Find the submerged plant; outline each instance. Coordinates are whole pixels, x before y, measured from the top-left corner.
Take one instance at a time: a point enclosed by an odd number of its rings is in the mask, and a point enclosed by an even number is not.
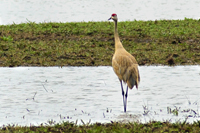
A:
[[[179,116],[178,115],[180,108],[181,107],[177,108],[175,105],[175,109],[171,109],[170,107],[167,107],[167,110],[168,114],[174,114],[175,116]]]

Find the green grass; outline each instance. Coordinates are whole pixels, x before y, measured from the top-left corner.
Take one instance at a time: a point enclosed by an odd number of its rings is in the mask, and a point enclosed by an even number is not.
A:
[[[93,22],[49,23],[42,23],[38,24],[31,22],[22,24],[2,25],[0,27],[0,66],[75,66],[98,66],[100,65],[107,66],[111,65],[112,56],[114,52],[114,39],[113,32],[114,26],[113,22]],[[200,64],[200,20],[187,19],[183,20],[170,20],[148,21],[133,21],[119,22],[118,29],[120,38],[126,50],[134,55],[140,66],[141,65],[150,65],[154,64],[173,65]]]
[[[137,123],[138,122],[132,123],[128,123],[124,124],[124,123],[113,122],[105,124],[99,123],[92,124],[78,125],[74,123],[67,122],[59,123],[61,124],[48,125],[44,126],[42,123],[40,126],[28,126],[30,127],[24,126],[10,126],[12,125],[1,127],[0,132],[4,132],[7,133],[11,132],[15,133],[34,132],[39,133],[52,132],[63,133],[61,132],[72,133],[131,133],[135,132],[140,133],[153,132],[157,132],[159,133],[164,132],[168,133],[169,132],[199,132],[200,130],[200,121],[194,122],[193,124],[185,123],[186,122],[179,123],[161,122],[157,122],[153,121],[145,124]]]

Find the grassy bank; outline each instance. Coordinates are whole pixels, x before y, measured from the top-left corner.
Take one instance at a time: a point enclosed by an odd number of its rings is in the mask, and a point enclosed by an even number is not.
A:
[[[26,132],[42,132],[40,133],[49,132],[55,132],[60,133],[64,132],[69,133],[132,133],[136,132],[137,133],[156,132],[160,133],[163,132],[177,132],[175,133],[182,132],[193,132],[195,133],[200,131],[200,121],[199,121],[192,124],[185,123],[181,123],[157,122],[150,122],[146,124],[133,123],[129,123],[125,124],[113,122],[113,123],[102,124],[100,123],[91,124],[87,124],[80,126],[79,124],[79,126],[73,123],[65,122],[60,124],[56,124],[52,126],[50,125],[42,126],[44,125],[38,126],[25,127],[15,126],[6,126],[0,129],[0,132],[13,132],[17,133]]]
[[[114,51],[113,22],[88,22],[66,23],[42,23],[38,24],[31,22],[24,24],[15,24],[3,26],[0,26],[0,66],[75,66],[88,66],[111,65],[111,61]],[[118,26],[120,39],[127,51],[134,55],[140,65],[149,65],[153,64],[174,65],[200,64],[200,20],[186,19],[184,20],[170,20],[148,21],[141,21],[119,22]]]

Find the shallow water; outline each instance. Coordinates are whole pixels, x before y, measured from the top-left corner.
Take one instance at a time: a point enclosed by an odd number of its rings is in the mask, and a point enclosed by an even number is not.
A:
[[[112,13],[117,13],[118,15],[119,21],[135,20],[143,20],[176,19],[181,19],[188,18],[199,19],[200,0],[196,0],[145,0],[112,0],[114,1],[106,0],[97,1],[89,0],[25,0],[21,1],[17,0],[1,0],[0,7],[0,24],[24,23],[30,21],[38,23],[41,22],[68,22],[79,21],[77,22],[84,21],[105,21],[109,18]]]
[[[99,122],[122,121],[134,121],[147,122],[150,120],[163,120],[180,121],[185,120],[186,116],[190,116],[187,121],[191,122],[194,121],[199,120],[199,116],[200,72],[200,66],[177,66],[173,67],[163,66],[140,66],[141,82],[138,90],[134,89],[129,91],[127,113],[123,113],[123,108],[120,84],[111,67],[39,67],[17,67],[13,68],[1,67],[0,70],[0,98],[1,96],[0,105],[0,126],[9,124],[28,125],[32,124],[36,125],[41,123],[45,123],[51,119],[57,122],[66,121],[74,121],[74,123],[77,119],[80,124],[82,119],[85,122]],[[178,117],[167,111],[167,107],[173,109],[177,108],[179,111]],[[187,112],[180,112],[189,109],[191,109]]]

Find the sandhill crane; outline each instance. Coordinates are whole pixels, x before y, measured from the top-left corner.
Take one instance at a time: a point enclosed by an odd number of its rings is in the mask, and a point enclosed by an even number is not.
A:
[[[108,20],[112,19],[114,22],[115,27],[114,28],[115,47],[115,52],[112,59],[112,66],[115,73],[118,77],[121,84],[122,93],[123,99],[124,108],[124,112],[126,112],[127,99],[128,95],[128,88],[132,89],[134,86],[135,85],[138,90],[138,85],[140,81],[140,77],[138,68],[138,64],[135,58],[129,53],[125,50],[119,38],[117,27],[117,21],[118,19],[116,14],[112,14],[110,18]],[[124,90],[123,88],[122,81],[127,84],[126,94],[124,94]],[[125,99],[124,97],[125,95]]]

